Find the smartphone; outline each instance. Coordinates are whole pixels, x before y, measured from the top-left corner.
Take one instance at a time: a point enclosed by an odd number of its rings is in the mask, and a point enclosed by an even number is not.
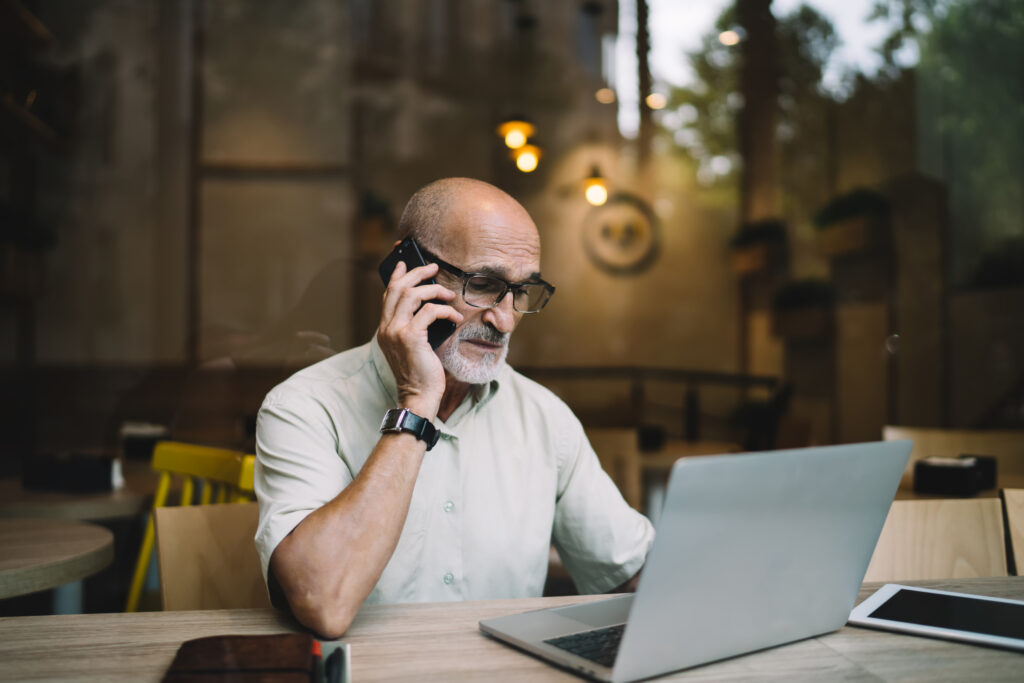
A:
[[[404,261],[408,270],[425,265],[427,263],[423,257],[416,242],[411,238],[406,238],[383,260],[379,267],[379,273],[386,287],[399,260]],[[438,319],[429,325],[427,332],[429,342],[432,348],[436,349],[455,331],[456,325],[453,321],[445,319]],[[437,284],[433,278],[428,278],[420,283],[421,285],[430,284]],[[436,299],[430,302],[447,305],[447,302]]]

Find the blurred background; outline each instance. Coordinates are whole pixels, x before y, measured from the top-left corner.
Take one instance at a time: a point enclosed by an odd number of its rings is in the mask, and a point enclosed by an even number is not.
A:
[[[375,267],[390,248],[398,218],[411,192],[439,176],[472,176],[502,187],[526,205],[542,232],[544,276],[559,289],[544,313],[525,320],[512,341],[510,363],[560,393],[588,426],[635,426],[646,439],[724,440],[752,448],[879,439],[884,424],[977,428],[1024,427],[1024,3],[999,0],[319,0],[248,2],[241,0],[0,0],[0,474],[17,475],[28,458],[61,451],[120,452],[131,439],[160,436],[251,451],[255,414],[266,391],[298,368],[369,340],[376,325],[382,288]]]

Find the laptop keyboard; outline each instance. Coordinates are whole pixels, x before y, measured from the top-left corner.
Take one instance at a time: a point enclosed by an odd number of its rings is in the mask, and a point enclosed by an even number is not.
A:
[[[612,626],[545,640],[544,642],[607,667],[613,666],[624,630],[626,624],[620,624]]]

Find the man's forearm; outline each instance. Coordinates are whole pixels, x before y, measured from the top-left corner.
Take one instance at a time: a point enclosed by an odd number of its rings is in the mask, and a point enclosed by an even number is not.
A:
[[[396,546],[405,522],[417,476],[425,453],[425,445],[410,434],[388,434],[381,438],[362,469],[350,485],[331,501],[308,516],[278,545],[271,558],[271,569],[277,578],[298,621],[324,636],[337,638],[344,632],[379,579]]]

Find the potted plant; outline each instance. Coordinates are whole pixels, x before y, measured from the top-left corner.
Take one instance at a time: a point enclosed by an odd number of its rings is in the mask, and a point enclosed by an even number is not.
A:
[[[820,251],[825,255],[831,257],[874,251],[884,244],[888,230],[889,200],[879,192],[865,188],[859,188],[835,198],[822,208],[814,217],[814,225],[818,230]]]
[[[785,260],[786,242],[786,225],[779,219],[768,219],[742,225],[730,241],[732,252],[732,267],[734,272],[742,276],[764,271],[781,264]]]
[[[835,291],[833,285],[828,281],[816,279],[796,280],[786,284],[777,291],[773,300],[773,333],[789,340],[817,340],[831,338],[834,326],[834,315]]]

